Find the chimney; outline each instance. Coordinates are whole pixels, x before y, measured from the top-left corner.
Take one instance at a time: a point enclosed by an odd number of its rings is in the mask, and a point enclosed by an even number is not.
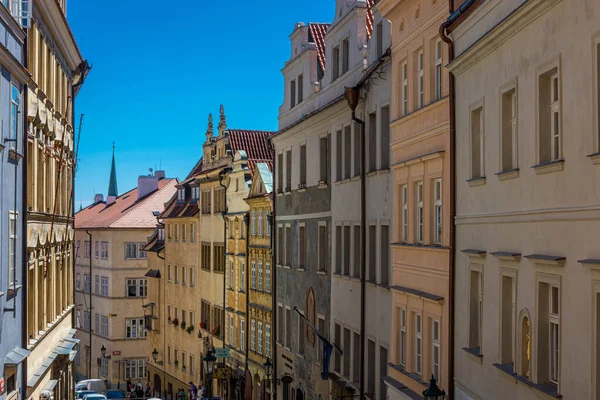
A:
[[[166,175],[164,170],[158,170],[154,172],[154,176],[158,178],[158,180],[164,179]]]
[[[155,175],[142,175],[138,177],[138,200],[153,192],[158,189],[158,184],[159,178],[156,173]],[[165,172],[163,171],[156,171],[159,172]]]
[[[94,197],[94,203],[96,204],[102,202],[103,202],[103,194],[96,194]]]
[[[107,195],[106,204],[107,206],[112,205],[116,200],[117,196],[113,196],[109,195],[108,197]]]

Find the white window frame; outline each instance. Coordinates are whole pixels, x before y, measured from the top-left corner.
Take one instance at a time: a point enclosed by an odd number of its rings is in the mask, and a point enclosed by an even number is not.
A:
[[[258,227],[257,232],[258,230],[258,236],[263,236],[263,212],[264,211],[260,210],[258,212]]]
[[[440,323],[439,319],[433,319],[432,321],[431,342],[432,340],[431,359],[431,372],[439,383],[440,377],[440,360],[441,356],[440,337]],[[436,357],[436,348],[437,350],[437,360]]]
[[[417,108],[423,107],[424,103],[424,57],[423,50],[419,50],[417,54]]]
[[[241,351],[244,351],[245,349],[245,322],[244,318],[241,318],[240,321],[240,345],[239,347]]]
[[[233,290],[234,286],[234,282],[235,278],[234,277],[234,265],[232,260],[229,260],[229,289]]]
[[[101,279],[101,295],[107,297],[108,297],[109,293],[109,278],[104,276],[102,276]]]
[[[422,315],[416,312],[415,311],[414,329],[415,334],[414,363],[414,367],[415,373],[422,375],[422,362],[423,344],[422,325]]]
[[[400,310],[400,358],[399,362],[401,366],[406,366],[407,335],[406,312],[406,308],[402,307]]]
[[[251,329],[250,346],[250,350],[254,352],[255,351],[255,347],[256,329],[256,322],[257,321],[253,320],[251,322]]]
[[[442,203],[442,182],[441,178],[433,179],[434,209],[433,217],[434,227],[434,244],[438,245],[442,245],[442,238],[443,234],[442,230],[443,226],[442,218],[443,214]]]
[[[229,344],[233,346],[234,344],[234,320],[232,315],[230,315],[229,319],[230,331]]]
[[[550,110],[551,142],[551,161],[557,161],[562,159],[562,149],[561,126],[560,101],[560,93],[561,95],[559,75],[558,72],[550,77],[550,95],[551,102],[549,106]]]
[[[126,330],[125,339],[139,339],[147,337],[147,333],[145,329],[144,322],[144,318],[126,318],[125,323],[126,321]]]
[[[239,291],[245,292],[245,262],[242,260],[240,260],[239,263],[240,267],[239,268],[240,272],[239,279],[240,286],[239,284]]]
[[[271,265],[268,263],[266,263],[265,266],[265,276],[266,280],[265,285],[265,289],[266,293],[271,293]]]
[[[548,340],[549,346],[549,380],[553,383],[558,385],[560,374],[560,309],[561,305],[560,298],[560,286],[556,284],[548,284],[549,288],[549,308],[548,306],[549,313],[548,317],[549,327],[549,336]],[[554,289],[558,297],[556,301],[558,309],[557,310],[553,310]]]
[[[253,260],[251,263],[251,289],[256,290],[256,261]]]
[[[265,236],[270,237],[271,235],[271,226],[269,223],[269,216],[271,215],[270,211],[267,211],[265,217],[266,221],[265,228]]]
[[[251,215],[251,233],[253,236],[256,235],[256,211],[254,210],[252,210]]]
[[[190,274],[189,275],[189,285],[190,287],[194,287],[195,283],[195,274],[194,267],[189,267]]]
[[[195,241],[195,224],[193,223],[191,224],[190,225],[190,243],[196,242]]]
[[[424,219],[423,200],[424,195],[423,190],[423,181],[417,181],[416,199],[417,204],[416,211],[417,238],[416,242],[423,244],[423,221]]]
[[[101,317],[101,336],[108,337],[109,337],[109,324],[108,317],[103,315]]]
[[[257,290],[262,292],[263,290],[263,265],[262,261],[259,261],[258,264],[257,283]]]
[[[408,65],[405,60],[401,65],[401,70],[402,68],[401,75],[401,98],[402,116],[407,115],[408,111],[408,78],[407,74],[408,70]]]
[[[408,184],[403,184],[400,189],[401,195],[402,212],[401,217],[401,231],[402,239],[401,237],[402,242],[408,242]]]
[[[13,211],[9,211],[9,254],[8,277],[8,284],[14,288],[16,285],[17,279],[17,275],[16,264],[15,260],[18,256],[18,213]]]
[[[258,321],[258,331],[257,346],[257,350],[258,354],[263,354],[263,323],[262,321]]]
[[[107,260],[109,257],[109,250],[108,241],[102,241],[101,244],[101,259]]]
[[[442,79],[443,81],[442,73],[443,69],[442,68],[442,43],[440,39],[437,39],[435,43],[435,99],[438,100],[442,98]]]
[[[266,358],[271,356],[271,325],[269,324],[265,324],[265,354]]]

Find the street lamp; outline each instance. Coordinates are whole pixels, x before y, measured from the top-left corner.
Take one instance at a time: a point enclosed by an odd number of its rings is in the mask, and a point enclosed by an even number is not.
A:
[[[424,400],[443,400],[445,397],[445,391],[440,389],[437,385],[436,380],[434,375],[432,373],[432,375],[429,386],[426,390],[423,391],[423,394]]]
[[[106,358],[106,349],[104,345],[102,345],[101,350],[102,357]]]
[[[205,357],[203,357],[204,365],[207,372],[208,377],[207,382],[208,382],[207,387],[208,395],[207,397],[211,398],[212,396],[212,377],[216,360],[216,358],[213,353],[214,352],[210,349],[209,349]]]
[[[263,365],[265,369],[265,372],[267,376],[267,379],[270,380],[270,376],[272,375],[272,371],[273,365],[268,356],[267,359],[265,363]]]
[[[156,348],[155,347],[152,353],[152,356],[155,363],[157,362],[158,356],[158,352]]]

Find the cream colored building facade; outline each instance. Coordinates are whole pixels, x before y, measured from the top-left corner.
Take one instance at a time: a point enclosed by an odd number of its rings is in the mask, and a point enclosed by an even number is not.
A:
[[[72,398],[73,362],[76,352],[73,348],[77,340],[73,340],[73,243],[73,173],[74,169],[73,102],[89,70],[89,66],[83,59],[65,18],[66,1],[39,0],[30,2],[31,12],[30,26],[27,30],[28,71],[32,75],[28,85],[27,104],[27,129],[28,133],[27,152],[27,233],[28,273],[26,277],[27,295],[27,334],[29,338],[27,349],[31,352],[27,359],[26,396],[36,400],[44,389],[52,391],[56,398]]]
[[[110,386],[126,390],[125,381],[146,383],[147,346],[146,337],[150,322],[145,320],[148,298],[146,253],[143,249],[149,236],[153,233],[156,222],[155,215],[163,210],[165,202],[175,193],[177,181],[173,179],[164,179],[164,171],[157,171],[154,176],[140,176],[137,187],[105,203],[98,195],[95,203],[78,212],[75,216],[75,238],[77,251],[74,273],[75,277],[76,325],[82,351],[76,362],[76,370],[79,378],[99,378],[109,381]],[[100,351],[105,348],[105,355]]]
[[[450,187],[449,108],[449,81],[445,66],[448,61],[447,47],[439,35],[439,27],[448,17],[448,1],[382,0],[377,6],[392,23],[392,91],[391,154],[393,198],[393,217],[391,241],[392,267],[390,286],[392,293],[392,318],[388,376],[385,381],[389,388],[390,399],[403,399],[421,397],[432,375],[436,377],[438,385],[448,392],[452,382],[450,371],[450,281]]]
[[[600,399],[600,255],[596,241],[600,233],[599,172],[598,168],[599,140],[600,3],[587,1],[533,0],[525,2],[512,0],[473,3],[451,20],[449,35],[454,44],[454,57],[449,66],[456,79],[456,194],[456,304],[455,369],[456,399],[505,399],[573,398]]]

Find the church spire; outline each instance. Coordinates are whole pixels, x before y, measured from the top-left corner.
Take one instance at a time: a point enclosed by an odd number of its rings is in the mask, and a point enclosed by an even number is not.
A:
[[[112,158],[112,163],[111,168],[109,185],[107,197],[108,195],[108,197],[112,196],[116,198],[118,196],[117,179],[116,173],[115,156],[115,144],[113,141],[113,145],[112,147],[113,151]]]
[[[219,137],[222,137],[227,127],[225,114],[224,107],[223,105],[220,105],[220,113],[218,129],[219,133]]]

